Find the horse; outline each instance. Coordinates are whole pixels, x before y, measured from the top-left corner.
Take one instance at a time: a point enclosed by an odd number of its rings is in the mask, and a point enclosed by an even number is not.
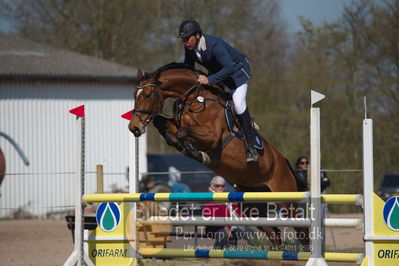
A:
[[[263,150],[258,150],[259,158],[258,163],[246,163],[246,147],[244,142],[235,136],[229,131],[225,115],[225,110],[229,105],[229,95],[221,86],[206,86],[196,83],[199,72],[185,64],[171,63],[160,68],[152,73],[143,73],[139,70],[137,74],[138,85],[134,95],[135,105],[128,128],[137,138],[145,133],[147,126],[151,121],[168,143],[186,155],[202,163],[237,186],[237,191],[256,192],[292,192],[297,191],[297,184],[291,167],[288,162],[279,151],[262,136]],[[261,227],[261,231],[265,231],[275,248],[281,245],[281,241],[276,237],[279,233],[278,228]],[[169,98],[173,99],[173,117],[165,117],[162,112],[165,104]],[[266,213],[265,204],[249,205],[256,206],[262,213]],[[307,244],[308,238],[302,244]],[[302,228],[297,231],[304,231]]]

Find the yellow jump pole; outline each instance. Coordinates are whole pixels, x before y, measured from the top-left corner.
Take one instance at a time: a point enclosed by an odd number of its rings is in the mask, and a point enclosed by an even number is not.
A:
[[[142,256],[147,257],[174,258],[226,258],[268,260],[280,260],[301,261],[305,261],[309,259],[311,254],[310,252],[299,252],[277,251],[246,250],[217,250],[195,249],[180,249],[158,248],[142,248],[138,250]],[[359,263],[363,257],[363,253],[344,253],[326,252],[323,254],[326,261]]]
[[[321,194],[322,201],[323,203],[332,204],[351,204],[362,205],[363,203],[363,195],[361,194],[323,194],[322,196]]]
[[[138,193],[92,194],[84,194],[83,199],[84,203],[107,202],[134,202],[147,201],[166,202],[191,201],[214,202],[286,202],[306,201],[309,196],[309,192],[232,192],[228,193]]]

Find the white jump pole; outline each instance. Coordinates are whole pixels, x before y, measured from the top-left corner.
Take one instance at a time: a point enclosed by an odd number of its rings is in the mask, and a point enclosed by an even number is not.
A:
[[[134,138],[133,134],[129,134],[129,193],[137,193],[138,191],[137,187],[139,178],[139,138]],[[129,203],[131,211],[129,212],[130,217],[130,221],[132,221],[129,226],[131,236],[131,240],[130,251],[133,257],[137,259],[133,263],[138,266],[137,253],[138,245],[137,226],[135,221],[137,220],[137,204],[134,202]]]
[[[75,217],[74,246],[74,250],[70,256],[64,264],[64,266],[81,265],[83,264],[83,262],[87,265],[94,265],[88,257],[86,253],[83,249],[83,210],[82,199],[84,192],[85,150],[85,126],[84,107],[83,105],[69,111],[76,116],[76,160],[77,166],[75,184]]]
[[[322,233],[322,217],[321,200],[320,193],[321,195],[320,180],[320,109],[313,107],[313,105],[326,97],[324,95],[312,90],[311,93],[311,104],[312,106],[310,112],[310,132],[311,160],[311,209],[312,207],[311,216],[310,236],[311,244],[311,256],[305,265],[310,266],[323,266],[327,264],[323,256],[323,252],[322,248],[324,239],[324,235]]]
[[[374,181],[373,154],[373,123],[372,119],[367,119],[366,116],[363,122],[363,183],[364,205],[364,229],[365,253],[369,260],[369,266],[374,260],[373,243],[374,239],[371,237],[373,234],[373,215],[377,215],[374,212],[373,205]]]

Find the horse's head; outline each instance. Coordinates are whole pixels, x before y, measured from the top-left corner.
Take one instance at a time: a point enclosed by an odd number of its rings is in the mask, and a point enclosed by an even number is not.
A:
[[[141,71],[138,69],[137,78],[138,82],[136,90],[134,94],[135,105],[129,125],[129,129],[137,138],[144,133],[147,125],[154,119],[154,116],[160,113],[162,109],[162,97],[159,90],[160,85],[158,81],[157,73],[153,74],[147,74],[143,75]]]

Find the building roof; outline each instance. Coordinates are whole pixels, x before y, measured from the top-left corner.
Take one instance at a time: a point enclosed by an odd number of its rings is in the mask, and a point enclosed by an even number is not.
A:
[[[34,42],[27,39],[12,35],[5,34],[0,32],[0,80],[70,80],[68,81],[81,80],[87,81],[94,80],[108,81],[129,82],[135,82],[136,70],[135,68],[128,67],[96,58]]]

